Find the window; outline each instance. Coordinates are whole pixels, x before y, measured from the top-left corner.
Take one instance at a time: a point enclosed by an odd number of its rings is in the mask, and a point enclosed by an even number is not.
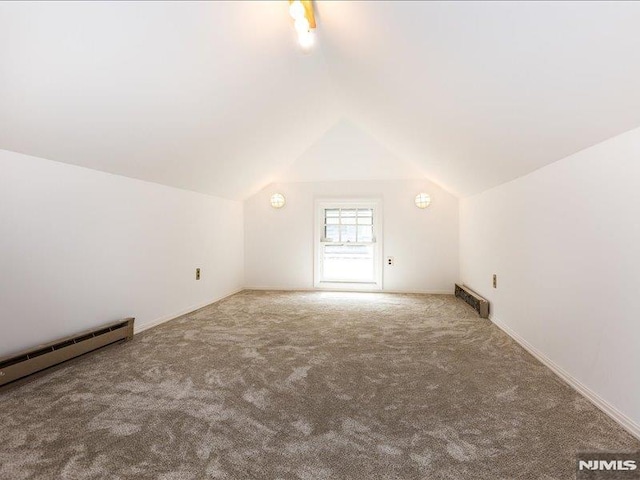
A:
[[[381,289],[381,275],[379,231],[379,201],[364,202],[346,201],[341,202],[327,201],[319,201],[317,205],[316,222],[318,226],[316,240],[315,285],[319,287],[338,288]]]

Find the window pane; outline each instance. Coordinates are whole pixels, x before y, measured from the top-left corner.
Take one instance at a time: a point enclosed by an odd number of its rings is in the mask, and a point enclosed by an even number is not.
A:
[[[325,224],[339,224],[340,209],[325,209]]]
[[[358,230],[357,235],[358,233],[358,237],[357,241],[360,242],[372,242],[373,238],[373,230],[372,226],[358,226],[357,228]]]
[[[341,212],[341,221],[343,225],[346,224],[355,225],[356,223],[356,209],[343,209]]]
[[[373,218],[371,217],[362,217],[358,216],[357,221],[358,225],[372,225]]]
[[[341,227],[340,225],[341,237],[341,241],[344,242],[355,242],[356,240],[356,226],[354,225],[342,225]]]
[[[326,226],[325,227],[325,234],[324,236],[327,241],[334,242],[338,242],[340,241],[339,234],[339,226],[337,225],[328,225]]]
[[[357,245],[350,245],[334,246],[328,245],[324,247],[323,258],[323,279],[328,280],[363,282],[371,282],[375,280],[375,273],[373,260],[374,256],[374,247],[370,245],[361,246]]]
[[[358,209],[358,217],[372,217],[373,215],[373,209]]]

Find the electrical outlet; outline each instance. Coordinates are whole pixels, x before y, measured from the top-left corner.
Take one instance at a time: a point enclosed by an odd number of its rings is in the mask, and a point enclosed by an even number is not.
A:
[[[492,280],[493,288],[497,288],[497,275],[495,274],[493,274]]]
[[[201,276],[201,270],[200,268],[196,268],[196,280],[200,280]]]
[[[390,257],[386,257],[386,264],[389,266],[393,266],[395,265],[395,261],[393,256],[388,256]]]

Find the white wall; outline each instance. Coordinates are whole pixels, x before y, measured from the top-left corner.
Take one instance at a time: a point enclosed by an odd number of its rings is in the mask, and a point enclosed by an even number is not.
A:
[[[385,266],[383,274],[384,290],[391,291],[452,293],[458,274],[458,199],[428,180],[397,180],[393,181],[350,181],[287,183],[272,184],[245,201],[245,280],[247,288],[265,288],[300,289],[313,288],[314,222],[314,200],[320,198],[383,198],[383,256],[395,256],[396,266]],[[423,211],[414,205],[415,194],[425,190],[432,198],[432,205]],[[287,201],[286,206],[278,210],[271,207],[269,201],[271,195],[276,192],[284,193]]]
[[[241,203],[0,150],[0,356],[128,316],[136,316],[136,327],[172,317],[211,302],[241,288],[243,283],[243,207]],[[202,268],[202,280],[195,281],[195,267]]]
[[[491,301],[492,319],[511,330],[576,382],[581,384],[618,412],[612,412],[640,435],[640,204],[640,129],[636,129],[573,155],[518,179],[461,201],[461,243],[460,252],[462,281]],[[492,273],[498,274],[498,289],[491,288]]]

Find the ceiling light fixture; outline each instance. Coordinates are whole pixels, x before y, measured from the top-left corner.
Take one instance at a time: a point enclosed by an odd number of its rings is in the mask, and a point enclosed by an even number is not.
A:
[[[315,16],[314,15],[312,0],[289,0],[290,4],[289,8],[289,12],[294,21],[294,26],[298,35],[298,41],[303,50],[308,50],[314,45],[314,34],[311,30],[316,28]]]
[[[278,209],[284,207],[285,203],[285,196],[279,193],[276,193],[271,196],[270,201],[272,207]]]
[[[423,209],[427,208],[430,204],[431,203],[431,199],[429,195],[425,193],[419,193],[415,198],[415,203],[417,207]]]

